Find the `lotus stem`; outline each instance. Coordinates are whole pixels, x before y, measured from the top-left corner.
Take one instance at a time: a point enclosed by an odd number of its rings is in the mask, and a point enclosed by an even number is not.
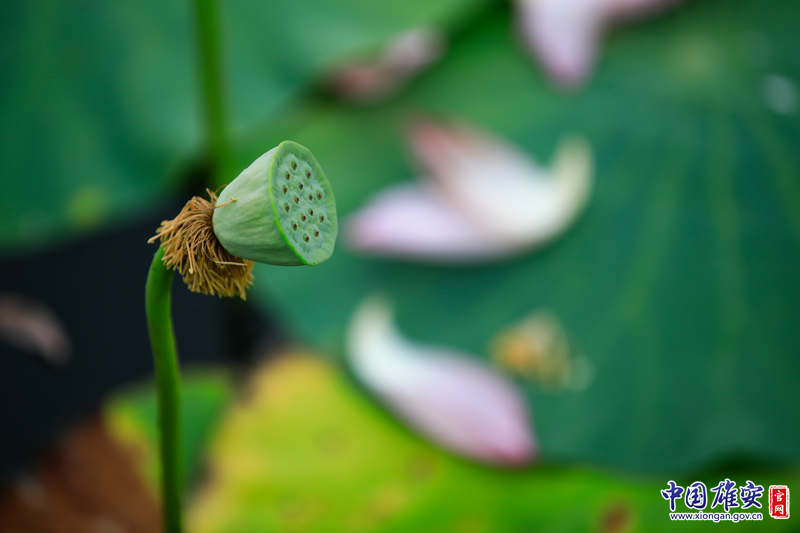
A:
[[[164,248],[160,246],[153,257],[146,284],[146,315],[155,368],[157,388],[159,439],[163,523],[164,533],[180,533],[182,529],[181,503],[182,499],[182,459],[181,455],[180,376],[178,356],[174,338],[171,313],[171,287],[174,274],[163,263]]]
[[[202,104],[207,150],[211,165],[214,180],[219,181],[229,164],[228,123],[223,81],[219,23],[219,8],[217,0],[194,0],[194,13],[196,28],[196,38],[202,94]]]

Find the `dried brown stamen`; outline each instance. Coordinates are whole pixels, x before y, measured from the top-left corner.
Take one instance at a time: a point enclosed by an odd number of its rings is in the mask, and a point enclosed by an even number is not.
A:
[[[208,189],[209,200],[197,196],[190,199],[174,219],[163,221],[154,236],[147,241],[151,243],[159,239],[164,249],[163,261],[165,266],[179,273],[191,291],[206,294],[220,296],[239,296],[242,300],[246,300],[246,291],[253,281],[253,261],[240,258],[229,253],[222,247],[213,231],[212,218],[217,203],[217,195]]]

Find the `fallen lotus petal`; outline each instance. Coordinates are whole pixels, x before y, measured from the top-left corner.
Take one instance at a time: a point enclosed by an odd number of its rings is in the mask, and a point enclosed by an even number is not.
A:
[[[435,61],[441,56],[444,48],[444,39],[440,32],[427,28],[416,28],[400,34],[392,40],[384,50],[372,61],[356,63],[343,67],[332,76],[330,83],[332,89],[342,97],[354,100],[369,101],[385,97]]]
[[[348,238],[360,251],[409,257],[424,260],[448,259],[453,260],[489,257],[503,252],[496,241],[475,228],[471,221],[448,204],[438,193],[423,185],[417,184],[401,184],[387,189],[376,196],[369,205],[348,221]]]
[[[486,367],[477,363],[467,355],[446,348],[417,345],[401,337],[394,327],[392,314],[386,302],[378,298],[370,298],[360,306],[351,322],[348,337],[348,349],[353,369],[361,381],[401,417],[419,431],[450,450],[484,462],[508,465],[520,465],[530,462],[538,451],[525,404],[512,384]]]
[[[602,32],[615,21],[630,20],[650,14],[675,3],[679,0],[518,0],[516,4],[519,29],[526,44],[556,82],[565,86],[575,86],[584,81],[593,65]]]
[[[0,336],[13,343],[22,349],[36,352],[47,362],[56,365],[63,365],[68,361],[71,350],[71,344],[65,328],[62,323],[52,311],[41,303],[22,296],[7,294],[1,294],[0,299]]]
[[[412,129],[410,140],[413,151],[432,179],[453,204],[490,232],[493,237],[512,246],[523,246],[544,241],[556,234],[569,222],[585,203],[591,186],[589,150],[585,142],[572,139],[564,141],[559,145],[554,163],[549,170],[538,167],[531,159],[511,145],[463,126],[447,128],[431,122],[420,122]]]
[[[553,163],[549,169],[543,169],[515,147],[464,126],[446,127],[426,120],[417,124],[411,130],[409,140],[412,150],[428,174],[424,185],[404,185],[385,190],[349,219],[347,231],[348,242],[354,249],[377,254],[446,262],[461,262],[504,257],[547,242],[565,230],[583,209],[591,188],[591,157],[588,145],[580,139],[568,139],[560,143]]]

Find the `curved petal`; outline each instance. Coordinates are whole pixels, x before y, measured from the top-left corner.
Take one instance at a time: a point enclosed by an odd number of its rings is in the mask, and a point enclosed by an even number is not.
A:
[[[570,139],[560,142],[552,169],[543,169],[512,145],[464,126],[448,127],[429,121],[420,121],[410,131],[409,142],[416,156],[426,168],[433,183],[452,204],[497,240],[512,248],[528,247],[545,242],[565,229],[585,204],[591,188],[591,158],[589,148],[585,141]]]
[[[28,350],[38,353],[49,363],[56,365],[62,365],[68,362],[71,351],[71,343],[64,324],[55,314],[52,310],[40,302],[20,295],[0,293],[0,336],[24,350]]]
[[[596,0],[522,0],[517,2],[517,19],[522,38],[529,49],[542,64],[551,77],[559,84],[569,87],[577,86],[586,78],[594,62],[599,34],[602,28],[605,15],[605,2]]]
[[[378,56],[369,61],[356,62],[341,68],[331,76],[330,85],[339,96],[356,101],[371,101],[385,97],[438,59],[442,54],[445,47],[444,37],[440,31],[429,28],[414,28],[398,35],[385,47]]]
[[[386,302],[372,297],[361,305],[352,319],[348,336],[348,350],[353,369],[361,381],[409,424],[436,442],[451,450],[477,460],[504,465],[520,465],[530,462],[536,454],[537,448],[526,407],[518,392],[510,382],[468,356],[445,348],[418,345],[403,339],[393,326],[391,312]]]
[[[388,188],[374,197],[367,206],[349,218],[345,224],[345,234],[348,243],[353,249],[385,256],[391,256],[447,262],[456,262],[491,257],[504,251],[499,243],[481,233],[471,221],[455,210],[434,191],[419,184],[404,184]]]
[[[354,249],[380,255],[449,263],[484,261],[508,256],[544,243],[563,232],[579,214],[587,201],[591,187],[591,157],[588,145],[580,139],[568,139],[560,143],[554,162],[549,169],[540,168],[531,159],[511,145],[464,126],[446,126],[430,121],[420,121],[410,129],[409,144],[428,174],[425,185],[406,184],[385,189],[349,219],[346,228],[347,241]]]
[[[517,22],[521,36],[529,50],[541,63],[554,81],[566,87],[575,87],[584,81],[592,68],[599,45],[601,34],[605,27],[619,20],[631,20],[646,16],[678,2],[680,0],[517,0]]]

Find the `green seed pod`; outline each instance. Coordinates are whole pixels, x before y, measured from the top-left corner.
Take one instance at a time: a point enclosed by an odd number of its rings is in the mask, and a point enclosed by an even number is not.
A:
[[[322,168],[308,149],[292,141],[285,141],[258,158],[221,192],[213,217],[213,228],[219,242],[232,255],[259,262],[280,265],[316,265],[328,259],[333,252],[338,230],[338,223],[334,195]]]

